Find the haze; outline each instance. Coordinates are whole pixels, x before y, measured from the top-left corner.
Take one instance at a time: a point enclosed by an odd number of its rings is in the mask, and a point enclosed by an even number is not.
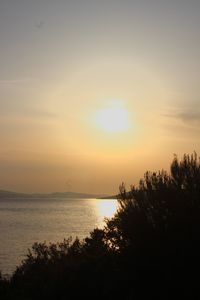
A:
[[[175,153],[181,157],[183,153],[190,153],[195,149],[200,154],[200,108],[199,101],[200,37],[199,33],[200,23],[200,1],[196,0],[187,1],[183,0],[137,0],[108,0],[94,1],[84,0],[62,1],[0,0],[0,43],[1,47],[0,64],[1,68],[0,79],[0,188],[24,192],[78,191],[96,193],[117,193],[119,184],[123,181],[128,185],[137,182],[146,170],[167,169]]]

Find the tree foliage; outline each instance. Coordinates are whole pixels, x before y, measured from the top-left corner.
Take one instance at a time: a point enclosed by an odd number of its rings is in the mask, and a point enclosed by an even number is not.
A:
[[[121,257],[125,258],[127,266],[126,271],[132,273],[133,269],[139,269],[143,268],[146,270],[150,269],[153,275],[158,271],[162,274],[164,269],[166,275],[173,277],[175,273],[181,271],[184,275],[193,273],[192,270],[197,270],[200,266],[200,260],[199,256],[200,250],[200,163],[196,153],[190,155],[184,155],[182,160],[178,160],[176,155],[172,161],[169,174],[164,170],[157,172],[146,172],[143,179],[139,183],[138,187],[132,186],[130,191],[126,191],[126,187],[123,183],[120,187],[120,197],[119,201],[120,207],[117,213],[112,219],[108,220],[106,229],[107,235],[112,243],[112,247],[121,253]]]

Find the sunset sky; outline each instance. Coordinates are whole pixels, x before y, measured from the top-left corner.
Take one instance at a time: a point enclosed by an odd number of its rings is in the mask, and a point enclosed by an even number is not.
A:
[[[117,193],[119,184],[123,181],[128,185],[136,183],[146,170],[168,169],[174,153],[181,157],[183,153],[192,153],[195,149],[200,156],[200,33],[200,0],[194,0],[89,0],[0,0],[0,189],[27,192],[75,191],[97,193]]]

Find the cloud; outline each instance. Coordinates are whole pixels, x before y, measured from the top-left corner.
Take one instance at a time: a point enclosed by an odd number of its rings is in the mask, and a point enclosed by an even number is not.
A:
[[[18,78],[14,79],[16,78],[10,79],[0,79],[0,86],[3,85],[13,85],[26,83],[32,80],[33,80],[33,78],[27,77],[23,78]]]
[[[181,119],[184,122],[188,122],[199,123],[200,125],[200,110],[195,111],[191,110],[187,111],[184,111],[177,113],[177,117]]]
[[[22,101],[5,101],[1,99],[0,102],[0,116],[9,117],[15,116],[16,117],[21,117],[41,119],[42,118],[53,118],[57,117],[56,113],[52,112],[52,111],[45,108],[34,107],[33,105],[27,104]]]
[[[35,26],[36,28],[41,29],[44,27],[44,22],[42,21],[40,21],[36,23]]]
[[[30,114],[28,115],[30,115],[34,117],[35,115],[35,117],[44,118],[42,117],[46,118],[44,117],[49,118],[53,118],[58,116],[54,113],[50,111],[43,109],[31,109],[26,111]]]
[[[180,120],[186,124],[191,125],[191,124],[196,125],[200,125],[200,110],[199,106],[200,106],[198,102],[191,102],[189,107],[189,105],[177,108],[175,108],[171,109],[168,113],[164,114],[167,118],[168,117]]]

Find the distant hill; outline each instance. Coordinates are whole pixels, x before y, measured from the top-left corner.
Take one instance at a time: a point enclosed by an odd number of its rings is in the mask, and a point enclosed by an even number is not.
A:
[[[112,195],[110,196],[103,196],[97,198],[99,199],[118,199],[119,198],[118,195]]]
[[[32,194],[24,193],[20,193],[9,191],[4,190],[0,190],[0,198],[22,198],[62,198],[86,198],[98,198],[105,197],[105,195],[95,194],[80,193],[74,192],[56,192],[47,194],[39,193],[30,193]]]

